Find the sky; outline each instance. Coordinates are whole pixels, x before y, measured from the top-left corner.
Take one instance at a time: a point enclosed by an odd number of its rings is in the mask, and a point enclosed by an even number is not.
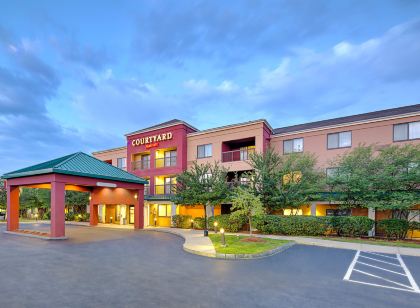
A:
[[[0,0],[0,174],[78,151],[90,152],[125,145],[125,133],[176,118],[183,120],[200,129],[265,118],[274,128],[348,115],[420,103],[420,0],[383,0],[324,1],[320,0],[260,1],[182,1],[105,1],[42,1]]]

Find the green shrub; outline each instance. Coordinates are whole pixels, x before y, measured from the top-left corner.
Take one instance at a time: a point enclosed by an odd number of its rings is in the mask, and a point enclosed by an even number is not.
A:
[[[212,217],[209,217],[208,222],[209,230],[213,230],[214,228],[214,222],[217,221],[218,225],[218,229],[219,231],[221,227],[222,228],[227,232],[237,232],[243,229],[243,228],[247,221],[247,219],[245,216],[233,217],[229,214],[225,214],[216,216]]]
[[[191,222],[192,216],[188,215],[176,215],[172,216],[172,225],[177,228],[182,228],[186,229],[191,228]]]
[[[65,220],[68,221],[74,221],[75,217],[75,214],[73,212],[69,212],[65,214]]]
[[[374,222],[367,217],[350,216],[342,217],[333,217],[295,216],[263,215],[254,219],[254,223],[257,229],[263,233],[268,234],[296,235],[305,236],[318,236],[325,235],[328,231],[337,232],[338,235],[355,236],[360,236],[365,234],[372,229]]]
[[[404,239],[406,236],[407,232],[409,228],[409,223],[407,220],[397,219],[386,219],[378,222],[377,226],[380,231],[384,232],[387,238]]]
[[[50,211],[46,211],[42,216],[41,219],[44,220],[50,220],[51,215]]]
[[[373,228],[374,224],[373,220],[367,217],[363,216],[335,216],[331,217],[328,217],[330,230],[337,233],[337,235],[342,236],[346,236],[359,237],[365,235],[367,235],[369,231]]]
[[[313,236],[324,235],[328,230],[329,226],[329,222],[328,217],[299,216],[289,216],[267,215],[262,216],[254,218],[256,228],[260,231],[267,234],[299,235],[304,235]]]
[[[205,221],[204,217],[196,217],[195,219],[194,217],[193,224],[195,229],[205,229]]]

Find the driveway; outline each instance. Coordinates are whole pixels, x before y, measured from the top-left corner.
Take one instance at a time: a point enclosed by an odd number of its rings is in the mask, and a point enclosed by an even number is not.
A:
[[[190,254],[182,250],[182,239],[170,234],[147,231],[143,231],[67,226],[67,234],[71,239],[64,241],[45,241],[0,233],[0,258],[1,262],[0,283],[0,306],[5,307],[233,307],[382,307],[419,307],[420,294],[394,289],[388,289],[342,280],[355,257],[356,251],[297,245],[275,256],[257,260],[234,261],[211,259]],[[420,283],[420,257],[403,257],[404,263],[411,273],[414,280]],[[5,225],[0,225],[0,231],[4,230]],[[50,226],[35,226],[46,229]]]

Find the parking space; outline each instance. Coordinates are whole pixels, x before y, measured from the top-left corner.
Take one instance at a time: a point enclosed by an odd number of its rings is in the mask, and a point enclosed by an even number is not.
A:
[[[420,290],[413,276],[404,261],[400,254],[396,254],[392,255],[373,252],[357,251],[343,279],[343,280],[356,283],[378,287],[416,293],[420,294]]]
[[[386,289],[342,280],[354,259],[356,251],[301,245],[297,245],[279,254],[264,259],[235,261],[211,259],[187,253],[182,250],[182,239],[173,235],[158,232],[67,226],[69,240],[55,242],[21,237],[0,233],[0,257],[2,268],[0,276],[1,306],[8,307],[144,307],[344,307],[417,307],[420,295],[414,292],[406,292],[393,288]],[[409,286],[404,270],[393,265],[359,257],[361,262],[388,269],[392,272],[385,271],[359,263],[353,268],[376,275],[385,272],[381,277]],[[420,280],[420,257],[401,257],[415,280]],[[398,260],[368,254],[362,253],[366,257],[379,259],[386,262],[398,264]],[[364,281],[358,273],[352,270],[350,279]],[[407,288],[396,284],[395,288]],[[32,226],[37,229],[45,226]],[[0,231],[5,229],[0,224]]]

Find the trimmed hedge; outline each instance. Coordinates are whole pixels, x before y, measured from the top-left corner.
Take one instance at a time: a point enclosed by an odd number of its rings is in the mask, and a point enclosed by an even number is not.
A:
[[[299,216],[289,216],[267,215],[262,216],[254,218],[254,225],[257,229],[263,233],[270,234],[295,235],[302,235],[317,236],[324,235],[328,231],[329,227],[328,221],[328,217]]]
[[[192,216],[188,215],[173,215],[172,218],[172,225],[177,228],[182,228],[186,229],[191,228],[191,222]]]
[[[386,219],[378,222],[377,226],[380,231],[384,232],[387,238],[404,239],[406,236],[407,232],[409,229],[409,223],[407,220],[397,219]]]
[[[263,233],[270,234],[295,235],[312,236],[320,236],[324,235],[328,232],[335,232],[339,235],[350,236],[358,236],[367,235],[368,231],[372,229],[375,222],[367,217],[353,216],[332,217],[296,216],[266,215],[254,218],[254,224],[258,230]]]
[[[195,218],[194,219],[194,220],[193,224],[195,229],[205,229],[205,221],[204,217],[197,217]]]
[[[213,230],[214,228],[214,222],[217,221],[218,225],[218,229],[219,231],[221,227],[222,228],[227,232],[237,232],[242,230],[247,222],[247,218],[244,216],[237,217],[233,217],[229,214],[222,214],[224,215],[220,215],[208,218],[208,222],[209,230]]]
[[[334,216],[332,217],[328,217],[330,221],[329,222],[331,231],[335,232],[340,236],[344,236],[359,237],[365,235],[367,235],[369,231],[373,229],[374,224],[373,220],[367,217],[363,216]]]

